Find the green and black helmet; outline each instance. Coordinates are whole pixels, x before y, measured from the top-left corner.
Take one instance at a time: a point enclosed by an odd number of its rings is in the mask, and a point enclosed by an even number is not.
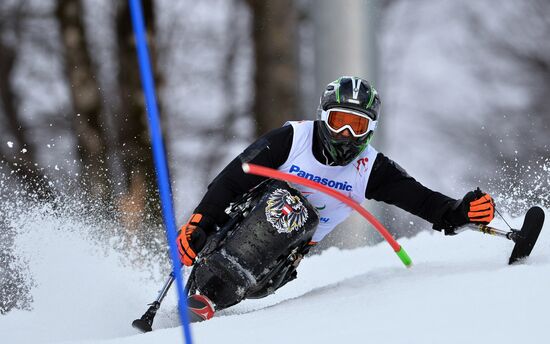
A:
[[[372,139],[379,115],[379,111],[381,102],[377,92],[368,81],[357,77],[344,76],[328,84],[321,97],[317,115],[317,119],[323,122],[320,126],[318,134],[324,150],[329,153],[334,162],[339,165],[346,165],[352,162],[367,146]]]

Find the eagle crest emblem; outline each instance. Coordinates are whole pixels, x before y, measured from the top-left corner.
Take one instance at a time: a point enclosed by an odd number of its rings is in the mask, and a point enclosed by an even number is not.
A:
[[[276,189],[270,196],[267,201],[267,205],[265,209],[266,218],[279,233],[289,233],[302,227],[306,222],[308,218],[308,213],[307,209],[303,204],[298,196],[291,195],[290,192],[284,189]]]

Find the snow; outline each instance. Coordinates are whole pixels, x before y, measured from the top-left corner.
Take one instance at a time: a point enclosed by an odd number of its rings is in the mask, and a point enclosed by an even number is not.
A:
[[[191,325],[195,343],[345,343],[349,342],[400,343],[495,343],[540,342],[548,334],[546,314],[550,306],[550,298],[546,297],[550,278],[550,225],[546,225],[529,260],[524,265],[508,266],[507,260],[513,244],[507,240],[468,231],[452,237],[425,231],[413,238],[399,240],[414,261],[413,269],[405,269],[386,243],[352,250],[329,249],[318,255],[307,257],[300,266],[298,278],[268,298],[246,301],[220,313],[210,321]],[[76,220],[45,214],[39,210],[34,216],[28,215],[13,220],[13,227],[26,229],[17,236],[17,251],[27,259],[36,284],[32,291],[34,302],[32,311],[12,311],[0,318],[1,343],[182,343],[182,331],[178,324],[175,295],[168,296],[157,316],[152,334],[137,334],[130,326],[131,321],[143,313],[162,285],[163,277],[159,272],[152,275],[146,268],[125,263],[124,255],[96,243],[79,230],[84,225]],[[522,218],[511,219],[512,226],[521,227]],[[503,221],[494,220],[493,225],[505,229]]]

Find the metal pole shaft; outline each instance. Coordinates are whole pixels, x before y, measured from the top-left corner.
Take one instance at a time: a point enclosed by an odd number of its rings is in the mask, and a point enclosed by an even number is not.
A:
[[[175,279],[174,274],[172,273],[170,273],[169,277],[160,291],[158,296],[155,302],[162,303],[163,300]]]
[[[515,241],[515,234],[514,230],[510,232],[504,231],[496,228],[481,224],[468,224],[467,226],[471,229],[481,232],[485,234],[502,237],[511,240]]]

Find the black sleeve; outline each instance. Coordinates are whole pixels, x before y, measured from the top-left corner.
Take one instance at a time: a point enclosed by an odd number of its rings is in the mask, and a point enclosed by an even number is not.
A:
[[[440,230],[442,226],[448,222],[448,214],[451,208],[457,201],[440,193],[431,190],[421,184],[412,177],[399,165],[379,152],[374,163],[366,190],[366,198],[384,202],[390,204],[395,205],[434,224],[434,229]]]
[[[211,182],[205,195],[195,210],[195,213],[199,213],[212,218],[219,227],[228,220],[228,216],[224,212],[231,202],[235,199],[260,183],[267,178],[244,173],[241,167],[243,162],[250,162],[260,165],[273,168],[277,168],[283,164],[288,158],[292,146],[293,134],[293,129],[291,124],[283,127],[273,130],[261,137],[247,148],[237,157],[226,166],[215,179]]]

